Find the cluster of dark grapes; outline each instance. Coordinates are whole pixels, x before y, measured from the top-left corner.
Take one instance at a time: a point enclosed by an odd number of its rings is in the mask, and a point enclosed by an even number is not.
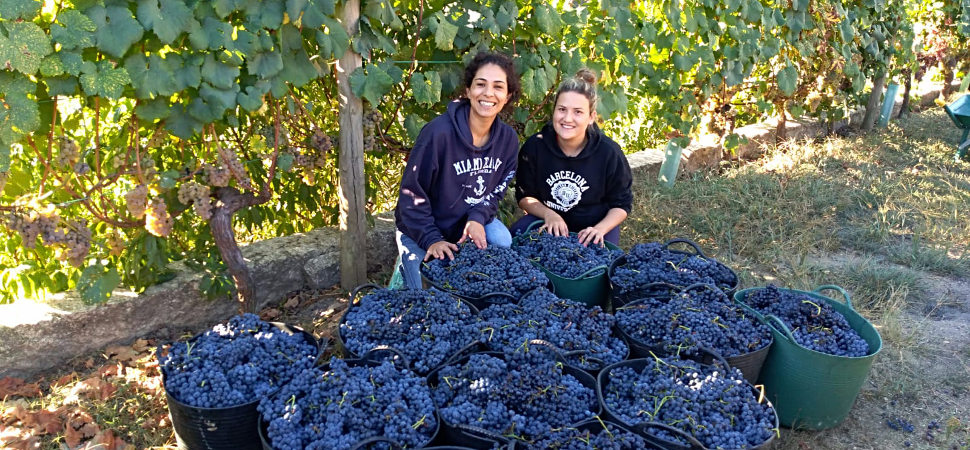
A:
[[[550,435],[532,444],[525,445],[525,449],[536,450],[550,449],[555,450],[640,450],[648,448],[648,443],[639,435],[623,429],[611,423],[603,423],[602,425],[596,424],[599,431],[595,432],[589,430],[572,427],[563,428],[554,432]]]
[[[700,347],[706,347],[725,357],[729,357],[748,353],[761,349],[770,344],[772,338],[769,328],[744,312],[743,308],[735,304],[719,289],[712,285],[698,285],[677,293],[666,303],[645,301],[618,307],[615,313],[618,325],[625,333],[648,345],[660,348],[663,353],[690,356],[698,355]]]
[[[301,333],[290,333],[260,320],[255,314],[243,314],[232,318],[225,324],[217,325],[189,342],[176,342],[170,348],[167,355],[158,354],[167,392],[180,402],[191,406],[205,408],[222,408],[250,403],[277,389],[300,372],[313,366],[316,358],[317,349],[314,343],[308,342]]]
[[[481,316],[482,339],[493,349],[507,353],[528,349],[530,342],[536,339],[546,341],[561,351],[568,362],[584,369],[597,370],[607,365],[621,361],[628,355],[628,347],[622,340],[611,335],[616,320],[612,315],[605,312],[598,306],[590,308],[581,303],[559,298],[544,288],[538,288],[525,295],[518,304],[492,305],[482,311]]]
[[[466,298],[478,298],[497,293],[507,294],[517,299],[534,288],[548,285],[549,281],[545,274],[512,249],[491,245],[484,249],[479,249],[471,242],[460,244],[453,260],[443,259],[434,259],[422,265],[422,274],[434,285],[444,290]]]
[[[632,247],[626,256],[625,263],[617,267],[611,275],[611,281],[617,288],[616,296],[629,301],[649,296],[648,285],[655,283],[663,283],[681,288],[697,283],[705,283],[712,284],[725,291],[735,288],[738,280],[736,275],[729,268],[713,259],[669,250],[659,243],[641,243]]]
[[[266,433],[275,450],[330,449],[349,449],[366,439],[381,436],[396,442],[405,448],[419,448],[429,443],[437,427],[431,393],[425,380],[407,369],[396,367],[390,360],[374,365],[351,365],[340,359],[332,359],[327,370],[316,367],[306,369],[297,375],[277,393],[261,400],[258,409],[264,422],[268,424]],[[369,448],[391,448],[387,444]]]
[[[782,320],[791,330],[796,342],[806,348],[819,352],[837,356],[856,357],[866,356],[870,351],[868,343],[851,327],[844,316],[825,302],[804,294],[779,288],[773,285],[769,285],[764,288],[752,291],[746,298],[745,302],[750,306],[764,315],[773,315]]]
[[[472,354],[464,363],[444,366],[432,375],[432,380],[437,379],[437,385],[432,387],[432,395],[443,422],[471,426],[504,436],[511,436],[518,440],[531,441],[544,437],[553,429],[577,423],[593,416],[597,403],[594,391],[571,375],[562,373],[562,365],[539,353],[519,353],[502,358],[483,353]]]
[[[660,422],[681,430],[695,438],[707,448],[746,448],[759,445],[769,440],[776,431],[776,417],[773,408],[766,402],[759,402],[754,391],[737,369],[724,369],[718,366],[701,365],[695,362],[673,358],[655,358],[640,371],[624,364],[612,369],[607,382],[602,388],[604,402],[607,409],[620,420],[630,425],[648,422]],[[674,442],[682,442],[671,433],[652,427],[651,433],[662,439]]]
[[[518,238],[515,249],[524,257],[538,264],[549,271],[564,278],[575,279],[598,267],[606,268],[615,259],[623,255],[622,250],[611,250],[605,246],[597,245],[584,246],[575,235],[563,236],[555,236],[551,234],[534,230]],[[588,273],[588,277],[602,274],[602,272]]]
[[[399,350],[410,362],[414,370],[419,373],[427,373],[462,348],[477,340],[477,317],[467,304],[446,293],[433,289],[428,290],[408,289],[378,289],[361,298],[358,303],[350,307],[340,327],[340,334],[348,350],[357,355],[362,355],[375,347],[388,346]]]

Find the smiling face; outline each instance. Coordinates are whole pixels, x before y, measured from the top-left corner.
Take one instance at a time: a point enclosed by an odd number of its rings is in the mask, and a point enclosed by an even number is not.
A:
[[[490,121],[494,119],[503,108],[508,101],[508,90],[506,72],[496,64],[485,64],[479,68],[471,82],[471,85],[466,88],[466,96],[470,101],[472,118],[483,119]]]
[[[588,98],[579,92],[563,92],[558,96],[554,110],[552,123],[561,147],[565,149],[577,149],[583,143],[588,125],[595,119],[595,111],[590,111],[590,102]]]

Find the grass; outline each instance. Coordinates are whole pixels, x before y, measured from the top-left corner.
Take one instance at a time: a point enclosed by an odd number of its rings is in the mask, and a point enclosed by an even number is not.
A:
[[[837,428],[820,431],[785,431],[775,448],[903,448],[903,440],[909,439],[914,448],[968,448],[970,412],[965,396],[970,392],[970,351],[947,343],[936,317],[962,307],[948,291],[952,279],[968,280],[970,262],[970,163],[953,161],[958,133],[942,111],[927,111],[870,134],[828,138],[813,142],[791,142],[768,149],[762,160],[742,165],[730,165],[681,179],[671,188],[664,188],[649,180],[636,186],[634,209],[624,228],[624,245],[683,237],[696,240],[709,255],[717,257],[738,272],[742,288],[772,283],[795,289],[811,290],[822,284],[839,284],[852,294],[853,305],[876,326],[883,339],[883,348],[848,420]],[[900,414],[917,424],[916,436],[900,436],[885,426],[886,414]],[[926,425],[925,416],[950,423],[950,434],[937,433],[934,441],[919,435]]]

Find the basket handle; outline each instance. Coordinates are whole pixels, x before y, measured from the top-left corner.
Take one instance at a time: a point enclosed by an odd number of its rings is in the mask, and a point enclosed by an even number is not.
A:
[[[584,279],[592,276],[592,274],[598,271],[604,271],[604,274],[610,267],[606,265],[600,265],[593,267],[588,270],[574,279]]]
[[[367,448],[371,444],[382,442],[388,443],[392,449],[403,449],[405,448],[402,444],[397,441],[384,436],[374,436],[369,438],[359,441],[350,448],[350,450],[358,450]]]
[[[521,233],[522,235],[530,233],[536,226],[540,226],[544,225],[544,220],[539,219],[541,220],[532,221],[534,222],[530,223],[528,227]]]
[[[489,441],[501,445],[507,444],[509,440],[497,433],[475,426],[464,424],[452,424],[453,428],[469,434],[476,438]]]
[[[697,255],[701,257],[706,259],[707,257],[696,243],[688,239],[684,238],[676,238],[670,240],[661,247],[666,250],[670,245],[680,243],[684,243],[688,245],[694,249]]]
[[[703,450],[707,449],[693,436],[680,429],[676,428],[664,423],[651,421],[652,422],[642,422],[635,424],[632,428],[637,432],[643,435],[657,436],[651,434],[648,430],[651,428],[660,428],[688,442],[689,446],[685,448]],[[685,447],[677,447],[681,449]]]
[[[793,343],[796,343],[795,339],[789,327],[781,319],[776,316],[772,314],[767,314],[769,315],[764,316],[770,327],[781,333],[788,339]]]
[[[724,357],[720,353],[709,347],[699,345],[697,348],[701,351],[707,354],[718,361],[723,365],[725,369],[729,369],[731,367]]]
[[[445,360],[437,366],[442,367],[451,365],[464,358],[469,356],[474,353],[487,350],[488,346],[483,342],[479,340],[476,340],[465,346],[460,349],[451,356],[445,359]]]
[[[409,359],[399,350],[394,347],[386,345],[382,345],[371,348],[358,358],[365,362],[372,362],[379,363],[381,360],[376,355],[381,352],[388,352],[400,358],[406,368],[410,368],[411,366]]]
[[[701,288],[705,288],[719,293],[723,296],[725,301],[729,301],[729,300],[723,290],[714,285],[710,283],[701,282],[697,282],[687,286],[680,290],[683,293],[693,290]]]
[[[365,289],[370,288],[371,290],[384,288],[384,287],[374,283],[366,283],[358,286],[351,291],[350,296],[350,305],[356,304],[357,300],[357,295]]]
[[[845,300],[846,305],[851,309],[855,310],[854,309],[851,302],[851,298],[849,293],[841,287],[837,285],[828,285],[823,285],[816,288],[813,292],[821,295],[825,295],[821,293],[826,290],[835,290],[842,294]]]

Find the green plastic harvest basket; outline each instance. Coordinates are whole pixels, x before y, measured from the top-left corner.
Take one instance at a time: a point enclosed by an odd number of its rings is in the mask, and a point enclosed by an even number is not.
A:
[[[760,381],[779,416],[780,423],[788,427],[819,430],[834,427],[845,419],[869,373],[872,363],[882,347],[881,337],[872,324],[853,309],[849,294],[839,286],[823,285],[811,292],[786,289],[782,290],[805,295],[828,304],[845,317],[849,324],[869,345],[869,354],[861,357],[836,356],[815,351],[802,346],[796,342],[787,326],[775,316],[765,316],[746,304],[745,300],[756,288],[738,291],[734,297],[735,301],[747,308],[771,328],[774,340],[760,375]],[[820,294],[827,289],[837,290],[845,297],[845,304]]]
[[[554,292],[558,297],[575,301],[591,307],[596,306],[605,307],[610,295],[610,284],[607,272],[609,268],[606,264],[592,268],[575,278],[565,278],[550,271],[533,260],[532,264],[544,272],[554,286]],[[524,232],[513,239],[512,248],[518,247],[523,237],[538,224],[542,225],[543,221],[535,221]],[[611,250],[622,250],[617,246],[604,240],[605,246]],[[569,236],[577,236],[572,231]]]

